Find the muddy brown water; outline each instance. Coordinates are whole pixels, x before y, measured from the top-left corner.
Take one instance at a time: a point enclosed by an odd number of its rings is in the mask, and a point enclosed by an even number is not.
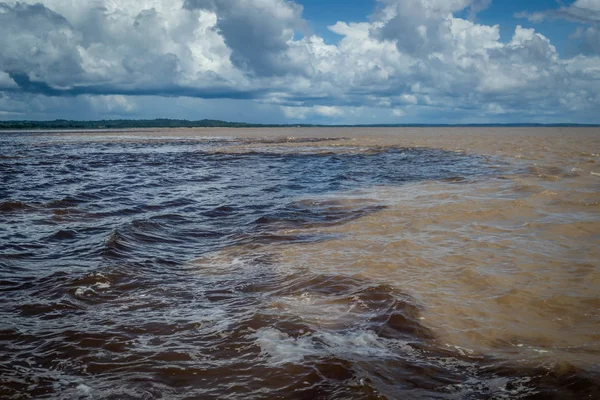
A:
[[[396,399],[599,398],[600,390],[600,129],[571,128],[434,128],[428,129],[321,128],[317,129],[208,129],[0,133],[0,398],[319,398]]]

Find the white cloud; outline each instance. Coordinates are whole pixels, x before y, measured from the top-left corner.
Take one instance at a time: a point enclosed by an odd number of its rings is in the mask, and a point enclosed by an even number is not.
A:
[[[315,106],[315,113],[322,116],[329,117],[334,117],[343,115],[344,113],[342,109],[338,107],[332,106]]]
[[[309,116],[319,116],[328,118],[337,117],[344,115],[344,111],[341,107],[331,106],[324,106],[302,107],[281,106],[280,108],[286,117],[292,119],[305,119]]]
[[[475,20],[476,18],[477,13],[481,12],[487,9],[491,6],[492,2],[492,0],[474,0],[471,5],[470,10],[469,19],[471,20]]]
[[[486,111],[492,114],[502,114],[506,113],[506,110],[500,105],[496,103],[490,103],[486,105]]]
[[[301,17],[302,7],[295,3],[282,0],[239,0],[233,3],[229,0],[186,0],[183,7],[187,10],[205,10],[216,13],[217,19],[217,27],[224,38],[225,42],[232,51],[231,60],[239,69],[248,70],[260,76],[284,75],[295,68],[298,64],[286,57],[286,53],[297,32],[306,29],[305,21]]]
[[[166,94],[181,87],[199,90],[221,85],[244,86],[245,81],[242,73],[233,66],[230,60],[231,51],[215,28],[217,20],[213,13],[199,10],[184,10],[183,0],[105,1],[82,2],[65,0],[47,0],[40,4],[35,0],[0,5],[4,11],[0,16],[0,46],[3,50],[0,60],[0,69],[12,74],[23,74],[30,80],[44,83],[55,89],[76,89],[83,92],[108,91],[137,92],[164,90]]]
[[[413,105],[418,103],[417,97],[413,95],[409,94],[405,94],[400,96],[400,101],[406,104],[413,104]]]
[[[129,97],[120,95],[103,95],[101,96],[94,96],[89,98],[90,103],[94,109],[100,112],[104,112],[121,114],[129,114],[136,110],[136,104],[134,99],[130,96]]]
[[[295,120],[301,119],[302,120],[306,119],[308,113],[309,114],[310,109],[307,107],[298,107],[284,106],[280,106],[281,111],[282,111],[286,118],[290,119]]]
[[[517,26],[510,42],[501,42],[499,26],[474,23],[475,14],[491,5],[488,0],[379,0],[379,7],[367,22],[337,22],[328,29],[342,38],[334,45],[309,32],[299,4],[282,0],[240,0],[234,3],[226,0],[95,0],[91,1],[59,0],[33,0],[0,2],[0,111],[3,116],[20,112],[33,116],[64,115],[62,109],[82,98],[80,109],[88,115],[145,115],[147,98],[168,108],[174,98],[201,97],[197,102],[224,119],[241,120],[253,117],[238,111],[240,104],[273,117],[293,120],[356,121],[361,117],[372,124],[371,114],[383,119],[405,116],[428,119],[437,116],[486,115],[501,118],[533,119],[542,114],[582,121],[599,120],[594,110],[600,108],[600,61],[598,57],[598,27],[581,28],[571,37],[581,42],[582,54],[568,59],[562,59],[549,39],[536,30]],[[600,0],[577,0],[573,5],[555,10],[571,18],[583,9],[589,22],[600,12]],[[153,116],[179,115],[178,111],[155,108]],[[235,104],[237,108],[220,111],[207,104]],[[192,107],[184,108],[192,120],[196,116]],[[456,17],[459,12],[470,16],[470,20]]]
[[[592,24],[600,22],[600,0],[577,0],[569,6],[563,6],[556,9],[550,9],[541,11],[531,12],[524,11],[516,14],[516,18],[526,18],[532,22],[539,22],[545,20],[560,19],[564,19],[576,22]]]
[[[391,111],[393,115],[393,116],[397,117],[401,117],[405,116],[405,112],[401,109],[392,109]]]
[[[600,54],[600,29],[594,26],[590,26],[586,28],[578,27],[569,38],[584,54]]]
[[[16,89],[19,87],[18,86],[14,80],[10,78],[10,76],[5,72],[0,71],[0,90],[12,89]]]

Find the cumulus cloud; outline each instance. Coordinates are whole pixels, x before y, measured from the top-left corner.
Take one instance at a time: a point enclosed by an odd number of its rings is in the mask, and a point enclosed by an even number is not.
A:
[[[382,26],[376,28],[376,34],[380,39],[394,41],[399,51],[405,53],[421,57],[432,52],[443,51],[451,38],[450,26],[451,22],[448,17],[451,13],[464,9],[470,4],[470,0],[450,0],[446,1],[440,0],[380,0],[384,7],[381,12]]]
[[[406,114],[405,113],[402,109],[392,109],[391,111],[393,115],[393,116],[398,117],[402,117]]]
[[[516,14],[516,18],[526,18],[532,22],[540,22],[546,20],[562,19],[587,25],[592,25],[585,28],[578,27],[569,38],[582,53],[591,54],[600,54],[600,0],[577,0],[569,6],[563,6],[556,9],[552,9],[533,12],[524,11]]]
[[[194,10],[198,9],[213,12],[217,17],[216,26],[224,38],[225,42],[232,51],[231,59],[238,68],[252,72],[258,75],[268,76],[276,74],[284,75],[294,71],[297,64],[286,55],[297,31],[306,30],[306,25],[301,16],[303,8],[296,3],[283,0],[241,0],[234,2],[227,0],[186,0],[184,6],[188,10]]]
[[[13,90],[18,89],[18,86],[16,82],[10,77],[8,73],[4,72],[0,72],[0,91],[5,90]]]
[[[344,111],[341,107],[331,106],[324,106],[302,107],[281,106],[281,109],[285,116],[291,119],[296,119],[303,120],[310,116],[333,117],[338,117],[344,115]]]
[[[470,11],[469,16],[470,20],[475,20],[478,13],[483,11],[487,9],[491,6],[492,2],[492,0],[474,0],[471,5],[470,7]]]
[[[573,41],[579,42],[579,47],[582,53],[589,54],[600,54],[600,29],[595,27],[589,26],[591,27],[584,28],[578,27],[575,31],[569,38]]]
[[[337,22],[328,28],[341,38],[335,45],[310,32],[301,5],[289,0],[90,0],[41,0],[0,1],[0,117],[7,118],[20,112],[36,116],[61,115],[61,107],[84,107],[89,115],[141,116],[149,103],[156,117],[168,115],[182,117],[176,110],[162,111],[158,104],[173,108],[172,98],[197,98],[204,110],[226,118],[242,120],[249,116],[238,112],[239,107],[260,111],[262,116],[273,115],[272,119],[348,121],[378,123],[371,118],[413,118],[427,123],[429,118],[455,118],[465,123],[478,116],[527,120],[573,118],[583,121],[597,120],[596,111],[600,106],[600,61],[597,50],[598,28],[594,25],[574,32],[573,38],[582,41],[582,54],[572,58],[562,59],[549,39],[534,29],[518,26],[509,42],[500,41],[500,27],[476,23],[476,14],[490,6],[491,0],[379,0],[375,12],[362,22]],[[573,5],[552,11],[575,17],[585,8],[587,21],[593,20],[599,0],[578,0]],[[195,118],[194,107],[185,108],[188,117]],[[230,109],[221,111],[207,105],[216,104]]]
[[[557,9],[553,9],[531,12],[526,11],[518,13],[515,17],[522,18],[526,18],[533,22],[538,22],[549,19],[564,19],[576,22],[591,24],[596,24],[600,23],[600,0],[576,0],[574,3],[568,6],[563,6]]]
[[[40,92],[52,95],[75,95],[84,93],[105,94],[131,94],[160,93],[166,95],[226,96],[229,90],[234,98],[248,91],[243,75],[230,62],[231,51],[224,42],[222,36],[215,31],[216,17],[212,12],[183,10],[183,2],[153,0],[137,1],[129,0],[116,2],[111,0],[86,2],[62,0],[47,0],[42,4],[35,1],[0,3],[0,45],[3,50],[0,60],[0,70],[6,73],[25,91]]]

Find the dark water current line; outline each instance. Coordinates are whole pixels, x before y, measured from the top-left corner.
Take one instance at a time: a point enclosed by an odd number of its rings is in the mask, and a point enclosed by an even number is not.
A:
[[[91,140],[84,137],[0,135],[0,382],[0,398],[514,398],[573,398],[599,394],[596,380],[578,369],[559,376],[544,371],[517,367],[503,361],[471,356],[435,345],[435,335],[420,323],[419,303],[393,287],[354,277],[315,274],[300,270],[281,273],[273,260],[252,248],[328,240],[328,236],[297,233],[303,229],[341,224],[382,209],[382,204],[339,205],[331,196],[356,189],[428,180],[444,180],[463,183],[495,174],[494,166],[482,158],[442,150],[393,148],[341,152],[337,149],[312,151],[310,145],[319,139],[293,139],[299,151],[277,152],[228,152],[230,146],[257,142],[246,139],[203,139]],[[308,295],[323,301],[323,313],[352,309],[352,320],[316,324],[296,306]],[[190,261],[211,256],[229,251],[228,263],[195,264]]]

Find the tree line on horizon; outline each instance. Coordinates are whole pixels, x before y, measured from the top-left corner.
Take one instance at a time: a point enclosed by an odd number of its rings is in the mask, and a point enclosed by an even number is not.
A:
[[[31,121],[27,120],[17,121],[0,121],[0,129],[20,130],[47,129],[114,129],[137,128],[187,128],[210,127],[246,127],[265,126],[260,124],[254,124],[222,121],[205,119],[197,121],[182,120],[176,119],[130,120],[126,119],[114,120],[100,120],[94,121],[72,120],[58,119],[50,121]]]
[[[358,125],[329,125],[307,124],[258,124],[239,122],[231,122],[219,120],[205,119],[195,121],[176,119],[147,119],[131,120],[127,119],[87,121],[58,119],[50,121],[8,120],[0,122],[0,130],[36,130],[47,129],[51,130],[68,129],[80,129],[84,130],[105,129],[164,128],[232,128],[289,127],[349,127],[353,126],[374,127],[476,127],[480,126],[485,127],[493,126],[506,127],[534,127],[538,126],[561,127],[596,127],[600,125],[568,123],[556,124],[526,123],[492,124],[380,124]]]

